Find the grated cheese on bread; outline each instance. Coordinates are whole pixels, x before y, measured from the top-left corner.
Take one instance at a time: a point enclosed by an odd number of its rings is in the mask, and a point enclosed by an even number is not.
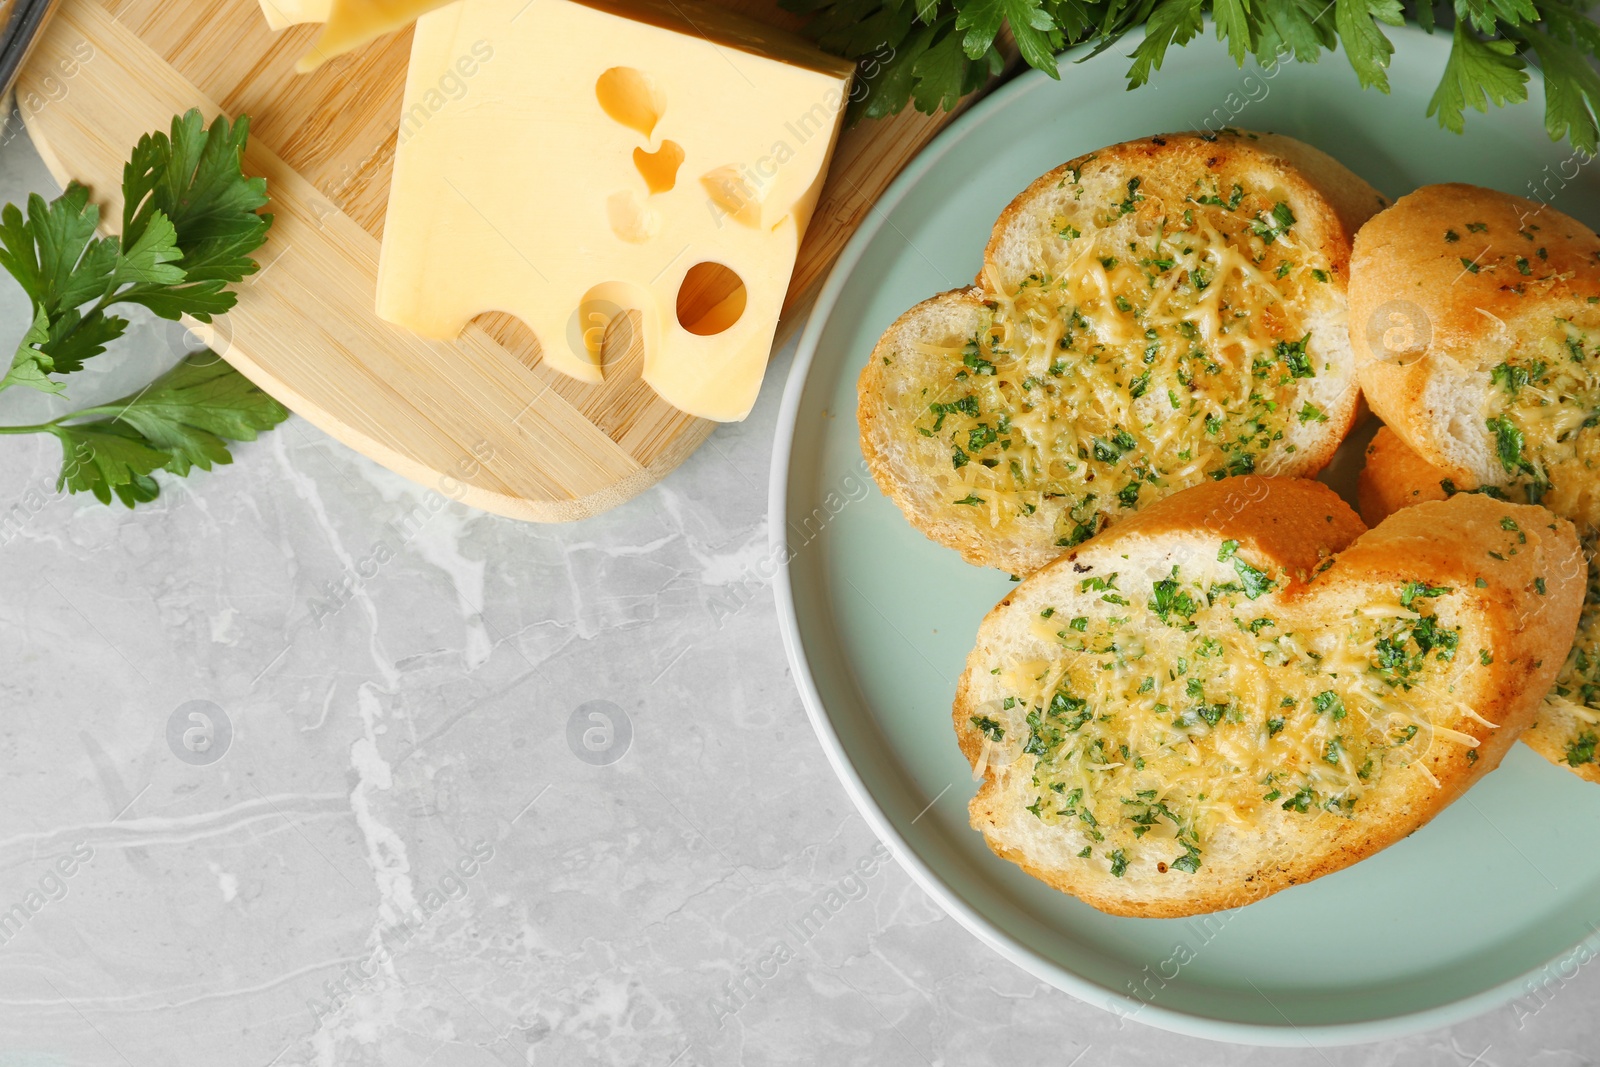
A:
[[[976,286],[932,297],[900,317],[880,339],[860,379],[858,413],[862,450],[878,483],[920,530],[973,562],[1025,575],[1123,517],[1189,485],[1245,472],[1312,475],[1326,464],[1353,421],[1358,397],[1346,323],[1345,285],[1353,233],[1386,202],[1365,183],[1322,153],[1285,137],[1232,131],[1216,135],[1172,134],[1116,145],[1074,160],[1039,178],[1002,213],[994,228]]]
[[[1583,569],[1585,599],[1575,638],[1558,675],[1534,721],[1522,739],[1544,758],[1588,781],[1600,783],[1600,627],[1600,538],[1592,530],[1579,533],[1586,564]],[[1387,427],[1381,428],[1369,446],[1358,484],[1361,515],[1368,524],[1377,524],[1401,508],[1428,501],[1446,499],[1463,491],[1443,471],[1430,465]],[[1513,485],[1503,492],[1514,499],[1525,499],[1525,489]]]
[[[1235,907],[1350,865],[1418,829],[1497,764],[1529,723],[1570,642],[1582,598],[1581,559],[1572,526],[1543,509],[1467,494],[1402,510],[1372,531],[1326,486],[1303,480],[1252,476],[1196,486],[1161,500],[1056,560],[1016,587],[984,620],[958,688],[953,715],[959,743],[982,784],[970,805],[971,821],[995,852],[1053,886],[1118,915],[1176,917]]]

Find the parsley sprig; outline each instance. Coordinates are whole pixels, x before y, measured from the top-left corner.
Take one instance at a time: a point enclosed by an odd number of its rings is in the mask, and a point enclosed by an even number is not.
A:
[[[57,396],[65,392],[61,378],[79,370],[125,332],[129,321],[108,311],[118,305],[140,305],[160,318],[177,321],[186,315],[206,324],[233,307],[238,297],[228,287],[258,270],[250,254],[263,243],[273,218],[259,212],[267,203],[265,179],[244,177],[240,165],[248,134],[248,118],[216,119],[208,128],[197,109],[173,119],[170,132],[143,136],[124,169],[121,236],[97,237],[101,210],[90,201],[88,189],[74,181],[54,202],[30,195],[26,215],[13,204],[0,211],[0,265],[15,278],[30,298],[33,318],[0,384],[0,391],[19,385]],[[233,461],[226,441],[248,441],[286,419],[288,411],[212,352],[190,353],[175,367],[130,396],[33,425],[0,426],[2,434],[49,433],[61,442],[64,457],[56,488],[91,493],[105,504],[115,496],[130,508],[160,495],[153,473],[161,469],[177,476]]]
[[[806,29],[825,50],[860,60],[865,91],[852,100],[852,119],[897,114],[909,101],[924,113],[950,108],[1005,64],[996,42],[1008,26],[1024,61],[1058,78],[1057,51],[1093,41],[1092,56],[1113,47],[1131,30],[1144,25],[1146,37],[1129,53],[1128,88],[1142,87],[1161,66],[1169,46],[1181,46],[1203,32],[1206,14],[1237,64],[1252,56],[1265,67],[1286,60],[1315,62],[1322,52],[1342,48],[1363,87],[1389,91],[1388,68],[1395,49],[1382,27],[1403,25],[1408,16],[1426,31],[1451,34],[1451,53],[1427,113],[1453,132],[1463,130],[1466,112],[1527,100],[1528,64],[1535,59],[1545,75],[1547,129],[1553,141],[1565,139],[1590,156],[1600,149],[1600,76],[1590,62],[1600,55],[1600,27],[1588,15],[1588,0],[1452,0],[1450,4],[1395,0],[782,0],[784,6],[808,17]]]

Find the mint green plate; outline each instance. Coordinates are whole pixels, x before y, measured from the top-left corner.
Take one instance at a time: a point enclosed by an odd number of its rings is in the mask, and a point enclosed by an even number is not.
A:
[[[1011,198],[1045,170],[1101,146],[1154,133],[1226,124],[1290,134],[1326,150],[1392,197],[1429,182],[1460,180],[1545,199],[1594,226],[1600,221],[1600,177],[1542,132],[1543,88],[1535,81],[1530,104],[1469,118],[1465,137],[1442,131],[1424,113],[1446,57],[1449,37],[1394,30],[1391,96],[1360,90],[1343,56],[1241,73],[1211,36],[1172,51],[1151,85],[1130,94],[1122,86],[1129,42],[1081,65],[1066,63],[1060,83],[1031,73],[986,99],[939,137],[889,189],[840,259],[809,321],[785,392],[772,478],[774,547],[789,561],[777,583],[780,616],[794,673],[818,736],[853,800],[904,866],[953,916],[1007,958],[1072,995],[1153,1025],[1209,1038],[1266,1044],[1343,1043],[1377,1039],[1450,1023],[1523,995],[1547,977],[1556,982],[1600,948],[1600,789],[1544,762],[1522,745],[1467,796],[1409,839],[1354,867],[1233,912],[1188,921],[1112,918],[1035,881],[991,854],[965,817],[974,786],[949,724],[952,694],[980,618],[1010,587],[1004,575],[972,567],[916,532],[866,475],[857,440],[855,379],[881,331],[914,302],[973,279],[992,223]],[[1343,470],[1360,463],[1346,442]]]

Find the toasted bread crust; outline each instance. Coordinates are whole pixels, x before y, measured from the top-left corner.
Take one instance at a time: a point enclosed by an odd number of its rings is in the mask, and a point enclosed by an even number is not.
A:
[[[1333,292],[1343,294],[1356,229],[1387,203],[1375,190],[1331,158],[1309,146],[1277,135],[1248,133],[1212,137],[1180,132],[1111,146],[1069,162],[1040,177],[1010,203],[995,223],[976,285],[935,296],[902,315],[881,337],[859,378],[857,412],[863,453],[878,485],[928,538],[958,551],[967,562],[1022,574],[1031,573],[1062,552],[1052,531],[1054,519],[1043,506],[1034,521],[1012,520],[1005,531],[975,524],[929,481],[934,480],[894,419],[892,396],[907,370],[888,358],[927,329],[947,341],[951,322],[979,320],[1016,232],[1039,221],[1030,217],[1068,175],[1090,165],[1122,173],[1204,175],[1246,168],[1295,204],[1297,237],[1327,260]],[[1341,299],[1340,327],[1328,353],[1350,382],[1337,396],[1316,396],[1323,409],[1319,421],[1290,423],[1296,445],[1257,469],[1277,474],[1310,477],[1325,467],[1356,420],[1359,396],[1343,335]],[[1107,498],[1099,503],[1107,522],[1124,521],[1127,514]],[[1149,486],[1145,497],[1166,490]]]
[[[1385,426],[1378,431],[1367,451],[1367,462],[1359,477],[1359,490],[1363,520],[1374,525],[1403,508],[1429,501],[1446,499],[1447,495],[1441,484],[1444,473],[1426,462]],[[1600,764],[1584,763],[1574,766],[1567,759],[1567,740],[1578,735],[1587,725],[1559,704],[1547,704],[1538,711],[1535,721],[1521,737],[1524,742],[1547,760],[1587,781],[1600,783]],[[1579,635],[1580,645],[1592,624],[1586,619]],[[1593,611],[1596,606],[1588,603],[1584,610]]]
[[[1363,225],[1355,241],[1349,292],[1350,329],[1362,390],[1372,410],[1421,458],[1461,485],[1503,484],[1504,473],[1472,460],[1488,433],[1471,401],[1489,389],[1489,366],[1498,361],[1506,344],[1525,334],[1533,322],[1575,313],[1600,292],[1600,238],[1574,219],[1536,201],[1473,186],[1455,183],[1422,187]],[[1375,340],[1388,345],[1389,351],[1375,349]]]
[[[1382,426],[1376,433],[1366,449],[1364,465],[1358,477],[1358,501],[1361,517],[1369,527],[1376,526],[1389,516],[1406,507],[1433,500],[1445,500],[1448,496],[1441,481],[1449,476],[1428,463],[1387,426]]]
[[[1495,649],[1493,658],[1455,698],[1497,724],[1470,755],[1458,745],[1433,745],[1419,761],[1439,784],[1435,789],[1419,775],[1384,775],[1349,818],[1319,819],[1314,833],[1273,817],[1238,846],[1241,859],[1221,869],[1212,859],[1196,873],[1141,880],[1112,876],[1086,862],[1043,863],[1026,849],[1015,847],[1014,819],[1032,819],[1006,807],[1003,780],[1011,768],[986,767],[983,785],[969,806],[972,820],[995,852],[1043,881],[1113,915],[1177,917],[1235,907],[1348,866],[1394,843],[1423,825],[1496,765],[1532,721],[1571,641],[1582,597],[1582,580],[1571,576],[1581,555],[1571,525],[1538,508],[1469,495],[1409,507],[1370,532],[1330,489],[1295,479],[1235,478],[1182,491],[1093,539],[1020,584],[987,615],[957,690],[953,716],[962,751],[976,766],[985,740],[971,721],[991,684],[990,664],[999,662],[1013,613],[1036,612],[1045,599],[1070,614],[1078,567],[1137,557],[1141,549],[1197,537],[1235,539],[1244,552],[1290,572],[1273,605],[1284,613],[1365,598],[1421,575],[1459,591],[1463,632]],[[1528,533],[1524,549],[1502,560],[1486,559],[1482,546],[1507,538],[1501,521],[1510,516]],[[1313,575],[1317,562],[1332,552],[1338,558]],[[1537,577],[1546,578],[1546,595],[1532,593]],[[1258,497],[1250,507],[1236,508],[1239,497]]]

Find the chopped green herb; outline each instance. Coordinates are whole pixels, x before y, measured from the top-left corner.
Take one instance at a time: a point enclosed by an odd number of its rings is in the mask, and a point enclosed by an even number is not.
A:
[[[1196,873],[1201,865],[1201,851],[1191,842],[1179,840],[1186,850],[1184,855],[1173,860],[1169,864],[1170,869],[1182,871],[1189,873]]]
[[[1243,590],[1248,599],[1255,600],[1273,588],[1274,583],[1268,576],[1236,555],[1233,560],[1234,568],[1243,583]]]
[[[1270,213],[1263,213],[1251,223],[1251,231],[1269,245],[1287,233],[1297,220],[1287,204],[1280,201],[1275,204]]]
[[[1331,690],[1325,690],[1316,695],[1313,699],[1313,705],[1318,713],[1331,713],[1332,719],[1336,721],[1343,719],[1346,715],[1346,709],[1340,695]]]
[[[1417,597],[1434,598],[1451,593],[1453,589],[1449,587],[1435,587],[1419,581],[1408,581],[1402,588],[1400,596],[1400,602],[1403,607],[1409,610]]]
[[[1295,378],[1312,378],[1315,373],[1306,349],[1311,336],[1309,332],[1297,342],[1279,341],[1274,348],[1278,358],[1284,362],[1289,369],[1291,376]]]
[[[1005,732],[1003,726],[995,720],[987,716],[975,716],[970,719],[971,724],[991,740],[997,742],[1003,740]]]

